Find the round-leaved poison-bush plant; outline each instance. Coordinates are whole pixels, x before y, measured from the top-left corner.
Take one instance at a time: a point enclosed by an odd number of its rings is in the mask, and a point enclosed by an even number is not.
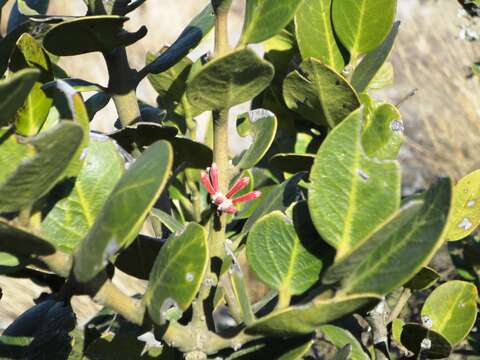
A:
[[[396,106],[370,97],[370,91],[393,84],[393,66],[388,62],[400,25],[396,20],[396,0],[247,0],[243,31],[237,46],[231,48],[227,26],[232,0],[211,0],[171,45],[146,56],[146,64],[141,70],[130,67],[126,49],[147,34],[145,26],[134,32],[125,31],[126,15],[141,6],[146,0],[85,0],[88,10],[84,17],[48,16],[48,0],[17,0],[10,14],[7,31],[0,41],[0,234],[0,273],[9,276],[26,276],[49,285],[52,291],[5,329],[0,337],[0,357],[10,359],[289,359],[394,359],[406,354],[420,358],[448,358],[457,346],[474,352],[480,345],[476,332],[478,263],[471,263],[472,254],[480,254],[474,231],[480,222],[480,173],[474,172],[454,185],[445,177],[415,196],[402,198],[400,169],[397,157],[404,138],[402,117]],[[108,87],[71,77],[58,66],[58,58],[100,51],[106,61],[109,78]],[[85,294],[105,308],[81,329],[69,301]],[[107,134],[90,131],[90,120],[112,100],[118,113],[115,132]],[[435,254],[450,239],[451,256],[458,269],[457,279],[443,277],[429,265]],[[130,298],[111,281],[117,270],[149,282],[145,293]],[[235,116],[237,135],[252,140],[247,149],[233,157],[229,151],[228,119]],[[137,100],[136,88],[147,77],[158,94],[157,105]],[[211,30],[215,39],[212,54],[193,60],[188,55]],[[195,118],[206,111],[210,115],[205,137],[200,139]],[[235,115],[231,107],[251,101],[251,111]],[[262,43],[265,53],[260,57],[249,45]],[[412,314],[405,305],[409,302],[418,308]],[[85,100],[83,92],[94,93]]]

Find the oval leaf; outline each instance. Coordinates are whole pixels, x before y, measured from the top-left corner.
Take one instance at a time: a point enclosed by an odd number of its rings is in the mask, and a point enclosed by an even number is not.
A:
[[[400,26],[400,22],[395,22],[388,36],[380,46],[367,54],[357,67],[356,67],[352,76],[351,82],[356,91],[361,92],[367,90],[369,86],[375,78],[384,64],[393,47]]]
[[[404,287],[414,290],[423,290],[432,286],[437,282],[440,276],[436,271],[431,268],[427,267],[423,267],[415,276],[404,285]]]
[[[95,140],[90,142],[84,166],[76,179],[72,189],[70,184],[66,184],[68,195],[56,203],[46,216],[42,224],[42,234],[60,250],[71,253],[76,247],[87,235],[103,205],[117,182],[124,173],[124,163],[113,142]]]
[[[410,279],[423,267],[427,265],[443,242],[445,234],[445,226],[449,213],[451,198],[451,180],[443,179],[433,186],[425,195],[425,201],[411,201],[381,226],[373,234],[356,246],[349,254],[330,267],[323,280],[326,284],[342,281],[342,293],[351,293],[366,292],[384,295],[404,284]]]
[[[324,335],[329,342],[331,342],[336,348],[340,349],[349,344],[351,345],[352,351],[351,349],[350,360],[370,360],[370,357],[364,352],[361,344],[349,331],[337,326],[331,325],[322,325],[319,329]]]
[[[295,18],[296,34],[297,40],[301,55],[303,59],[314,58],[321,60],[321,62],[331,67],[340,73],[346,65],[334,35],[333,26],[331,22],[331,10],[332,0],[309,0],[303,2],[296,14]]]
[[[40,77],[29,93],[22,107],[17,111],[16,118],[16,130],[18,134],[25,136],[33,136],[38,134],[49,113],[53,100],[47,96],[41,88],[44,83],[53,80],[53,72],[51,66],[50,60],[38,43],[31,35],[25,33],[19,39],[10,61],[10,69],[15,72],[27,68],[39,69],[40,73]]]
[[[309,192],[309,206],[312,219],[318,231],[327,242],[337,248],[337,258],[341,258],[357,245],[377,227],[398,209],[400,202],[400,173],[399,164],[395,161],[385,161],[369,158],[364,152],[361,141],[363,110],[361,109],[353,113],[329,134],[319,150],[310,175],[311,185]]]
[[[289,108],[315,124],[328,126],[332,129],[349,115],[349,114],[360,106],[360,102],[358,97],[354,90],[342,76],[328,66],[315,59],[308,59],[301,63],[298,69],[290,73],[283,82],[283,95],[286,103]]]
[[[447,236],[448,240],[453,241],[460,240],[466,237],[474,231],[480,224],[480,170],[476,170],[463,178],[458,182],[454,188],[452,211],[452,215],[449,222],[449,228]]]
[[[429,296],[425,302],[421,312],[423,322],[431,325],[431,329],[437,332],[447,339],[453,347],[464,339],[468,335],[476,321],[478,293],[474,284],[462,281],[448,281],[435,289]]]
[[[255,334],[263,334],[271,336],[280,337],[293,336],[312,332],[319,326],[340,318],[353,312],[363,306],[378,299],[375,295],[365,294],[346,297],[338,297],[331,299],[323,299],[317,298],[308,303],[290,307],[270,314],[260,319],[251,326],[247,328],[247,332]]]
[[[164,324],[166,320],[166,314],[169,309],[173,307],[177,307],[184,311],[189,307],[200,287],[208,264],[208,246],[206,233],[203,227],[194,223],[189,223],[181,233],[177,234],[173,234],[162,248],[156,260],[150,275],[149,286],[144,298],[149,313],[155,323],[160,324]]]
[[[273,289],[278,290],[281,295],[288,298],[292,295],[299,295],[317,282],[322,268],[322,262],[310,249],[316,245],[302,243],[296,231],[291,219],[279,211],[275,211],[259,219],[251,230],[248,237],[246,251],[248,262],[257,277]]]
[[[166,184],[172,164],[173,156],[170,145],[163,140],[150,146],[129,168],[117,184],[105,203],[86,238],[81,244],[75,255],[74,274],[79,281],[85,282],[90,280],[103,269],[108,258],[121,248],[127,246],[134,240],[143,224],[145,217],[151,209]]]
[[[187,86],[187,95],[192,106],[202,111],[227,109],[235,105],[243,103],[253,98],[266,88],[273,78],[274,72],[273,66],[268,62],[261,59],[250,49],[242,49],[216,59],[208,63],[196,74]]]
[[[10,212],[17,211],[29,206],[52,189],[55,185],[63,176],[64,172],[71,162],[81,144],[83,137],[83,129],[78,125],[69,121],[63,121],[52,129],[33,138],[28,141],[29,145],[33,146],[35,152],[34,156],[23,161],[0,185],[0,212]]]
[[[335,30],[342,43],[349,51],[352,57],[355,58],[359,55],[372,51],[382,43],[390,31],[396,14],[396,0],[333,0],[332,17]]]
[[[69,56],[78,55],[91,52],[108,52],[120,46],[124,47],[135,43],[146,35],[146,28],[143,27],[135,33],[129,33],[122,31],[124,23],[129,19],[125,17],[115,16],[85,16],[72,20],[65,21],[52,27],[46,34],[43,40],[43,44],[46,50],[57,56]]]
[[[273,113],[264,109],[256,109],[240,116],[237,120],[237,128],[239,135],[243,137],[250,136],[253,138],[252,143],[248,149],[242,155],[239,159],[237,164],[240,169],[249,169],[253,167],[262,159],[269,149],[275,137],[277,128],[277,119]]]
[[[40,71],[37,69],[32,69],[28,68],[17,72],[13,74],[7,79],[0,80],[0,126],[4,126],[9,124],[9,122],[13,121],[16,113],[23,105],[34,85],[40,76]]]
[[[401,335],[401,342],[405,347],[416,355],[421,354],[428,359],[440,359],[449,358],[452,351],[452,347],[446,339],[435,331],[426,328],[418,324],[412,323],[403,324]]]
[[[298,8],[305,0],[247,0],[243,32],[239,43],[245,45],[253,43],[259,43],[270,38],[278,33],[288,25],[293,18]]]

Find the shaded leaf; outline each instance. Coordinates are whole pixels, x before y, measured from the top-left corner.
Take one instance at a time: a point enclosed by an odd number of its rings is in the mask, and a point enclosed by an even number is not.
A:
[[[452,351],[452,347],[444,337],[432,330],[430,330],[420,325],[412,323],[408,323],[403,326],[401,336],[401,342],[405,347],[416,355],[421,354],[429,359],[438,359],[449,358]]]
[[[170,140],[174,151],[174,166],[175,168],[179,166],[183,163],[187,168],[204,169],[211,165],[213,161],[213,151],[207,146],[199,142],[194,141],[186,137],[178,136]]]
[[[241,35],[240,44],[245,45],[253,43],[259,43],[272,37],[286,27],[294,17],[296,11],[303,2],[303,0],[247,0],[246,5],[246,11],[242,36]]]
[[[19,26],[20,26],[28,20],[28,16],[36,14],[46,14],[49,4],[49,0],[16,0],[11,10],[8,20],[7,31],[8,33],[15,30]]]
[[[266,88],[272,79],[274,74],[273,66],[268,62],[261,59],[250,49],[241,49],[215,59],[207,63],[190,81],[187,88],[187,96],[192,106],[202,111],[213,110],[223,110],[250,100]]]
[[[16,113],[23,105],[35,83],[39,78],[41,72],[37,69],[32,69],[28,68],[17,72],[13,74],[7,79],[0,80],[0,126],[4,126],[13,121]]]
[[[199,289],[205,273],[207,269],[208,259],[208,251],[207,236],[203,227],[195,223],[191,223],[187,225],[182,233],[173,235],[169,238],[158,256],[151,273],[148,288],[144,298],[149,313],[155,323],[160,324],[164,324],[166,319],[166,313],[170,308],[177,307],[183,311],[187,310]]]
[[[345,63],[341,52],[334,35],[333,26],[331,22],[331,10],[332,0],[309,0],[303,2],[296,14],[295,19],[295,27],[297,40],[301,55],[304,60],[311,58],[315,58],[339,72],[343,70]]]
[[[60,250],[71,253],[85,237],[93,225],[97,216],[114,187],[123,174],[124,170],[124,163],[112,141],[106,141],[92,140],[88,148],[85,163],[74,183],[73,188],[67,190],[67,196],[58,201],[48,213],[42,223],[42,234]]]
[[[247,332],[255,334],[261,334],[278,337],[293,336],[312,332],[319,326],[340,318],[355,311],[363,306],[380,299],[373,294],[363,294],[344,297],[337,297],[330,299],[315,298],[309,303],[292,306],[279,311],[276,311],[260,319],[251,326],[247,328]]]
[[[371,235],[360,243],[339,261],[330,268],[323,279],[324,283],[333,283],[341,280],[342,286],[341,292],[354,294],[360,292],[366,292],[384,295],[407,282],[423,267],[427,265],[444,240],[445,232],[445,225],[448,218],[451,199],[451,180],[443,179],[428,190],[423,201],[413,201],[407,204],[382,225]]]
[[[423,290],[432,286],[437,282],[440,276],[436,271],[431,268],[427,267],[423,267],[417,274],[404,285],[404,287],[414,290]]]
[[[91,52],[108,52],[120,46],[128,46],[138,41],[146,35],[146,28],[142,27],[136,33],[129,33],[122,31],[124,23],[128,20],[128,18],[117,16],[86,16],[81,18],[65,21],[52,27],[46,34],[43,40],[43,44],[46,50],[58,56],[69,56],[78,55]]]
[[[27,229],[25,229],[16,224],[0,218],[0,251],[10,254],[29,257],[33,255],[47,255],[52,254],[55,250],[53,246],[46,240],[34,234]]]
[[[382,43],[390,31],[396,14],[396,0],[342,0],[340,1],[333,1],[332,12],[332,17],[335,30],[342,43],[349,51],[352,57],[355,58],[359,55],[372,51]]]
[[[355,247],[377,227],[392,215],[398,208],[400,204],[400,173],[399,164],[395,161],[383,161],[371,158],[366,155],[362,146],[361,135],[363,116],[363,110],[361,109],[353,113],[331,132],[321,146],[311,171],[311,186],[309,190],[309,206],[312,219],[318,231],[327,242],[337,248],[337,258],[341,258]]]
[[[288,75],[283,84],[283,94],[286,104],[289,108],[315,124],[328,126],[333,128],[346,118],[349,114],[360,106],[359,98],[354,90],[342,76],[328,66],[315,59],[307,59],[301,63],[299,67]]]
[[[374,50],[368,53],[354,70],[351,81],[352,85],[358,92],[362,92],[368,89],[369,86],[384,64],[393,47],[401,23],[397,20],[394,24],[389,34],[381,45]]]
[[[145,218],[163,189],[169,176],[172,162],[172,150],[168,143],[161,141],[150,146],[129,168],[116,185],[97,217],[90,231],[75,253],[74,274],[79,281],[85,282],[90,280],[103,269],[108,258],[122,248],[130,245],[137,235],[143,223]]]
[[[246,151],[241,156],[236,164],[241,169],[248,169],[253,167],[262,159],[269,149],[275,138],[277,127],[277,120],[274,114],[268,110],[260,109],[255,109],[238,117],[237,122],[237,130],[240,136],[243,137],[252,136],[252,143]]]
[[[429,296],[425,302],[421,312],[423,322],[431,325],[431,329],[445,337],[452,346],[456,345],[464,339],[468,335],[475,323],[477,315],[477,307],[478,293],[474,284],[468,282],[453,280],[455,281],[449,281],[436,288]]]
[[[315,245],[311,240],[307,243],[297,235],[294,225],[291,219],[279,211],[274,211],[258,220],[250,231],[247,242],[246,251],[248,262],[256,276],[271,288],[279,291],[280,295],[287,298],[293,295],[301,294],[318,281],[322,266],[322,262],[314,251]]]
[[[6,178],[0,184],[0,212],[8,212],[17,211],[29,206],[52,189],[57,182],[63,177],[64,172],[67,168],[80,145],[83,137],[83,132],[80,126],[70,121],[63,121],[50,130],[35,137],[28,140],[28,144],[34,148],[35,152],[34,156],[25,160],[17,167],[15,171]]]
[[[331,325],[322,325],[319,329],[324,335],[328,341],[332,343],[336,348],[340,349],[347,345],[351,344],[350,360],[370,360],[370,357],[364,352],[361,344],[349,331],[337,326]]]
[[[276,154],[270,159],[270,163],[275,167],[281,171],[293,174],[300,172],[310,172],[314,162],[315,158],[315,154],[305,154],[289,153],[287,154]]]

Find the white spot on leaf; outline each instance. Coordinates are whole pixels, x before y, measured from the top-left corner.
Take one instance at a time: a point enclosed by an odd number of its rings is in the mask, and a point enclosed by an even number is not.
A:
[[[458,228],[462,229],[466,231],[470,229],[473,225],[468,218],[464,218],[461,222],[461,223],[458,224]]]
[[[249,112],[250,121],[253,123],[254,123],[259,120],[266,118],[271,118],[275,116],[271,111],[264,109],[256,109]]]
[[[423,339],[421,343],[421,347],[423,350],[427,350],[430,349],[432,344],[430,339],[426,338],[424,339]]]
[[[467,207],[469,208],[473,207],[476,203],[476,201],[474,200],[470,200],[469,202],[468,200]]]
[[[190,273],[187,273],[185,277],[188,282],[192,282],[194,280],[194,276],[193,274],[189,272]]]
[[[365,171],[361,169],[357,169],[357,173],[360,177],[362,180],[367,181],[369,180],[369,176]]]
[[[421,319],[422,321],[423,326],[429,329],[431,329],[433,325],[433,322],[431,318],[427,316],[423,315]]]
[[[402,121],[400,120],[393,120],[390,125],[392,131],[397,134],[402,134],[404,131],[404,125]]]

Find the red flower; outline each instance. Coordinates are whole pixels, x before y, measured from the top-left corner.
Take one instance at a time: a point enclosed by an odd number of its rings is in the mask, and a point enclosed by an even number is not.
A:
[[[226,195],[220,192],[218,179],[218,168],[214,162],[211,167],[207,168],[207,171],[201,171],[201,181],[211,196],[212,200],[212,203],[216,204],[218,211],[233,214],[237,211],[235,204],[242,202],[245,202],[253,200],[257,198],[261,195],[261,191],[254,191],[232,199],[232,197],[248,185],[250,178],[245,177],[238,179]]]

